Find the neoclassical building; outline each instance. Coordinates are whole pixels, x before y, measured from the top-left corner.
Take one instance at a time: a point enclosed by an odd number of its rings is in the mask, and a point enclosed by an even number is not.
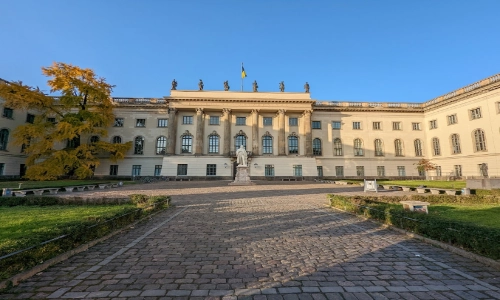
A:
[[[309,93],[272,92],[198,91],[171,90],[169,96],[158,98],[114,98],[115,124],[108,129],[109,137],[99,137],[117,143],[132,141],[134,145],[125,159],[114,164],[104,158],[95,171],[95,176],[165,176],[178,179],[231,179],[235,172],[235,150],[243,145],[248,151],[251,179],[311,179],[320,177],[329,178],[421,178],[415,164],[422,158],[430,159],[438,167],[427,175],[435,178],[500,176],[500,73],[424,103],[386,103],[319,101],[311,98]],[[14,176],[22,174],[24,160],[20,147],[11,145],[9,135],[16,126],[30,120],[33,113],[13,110],[1,105],[3,114],[0,120],[0,175]]]

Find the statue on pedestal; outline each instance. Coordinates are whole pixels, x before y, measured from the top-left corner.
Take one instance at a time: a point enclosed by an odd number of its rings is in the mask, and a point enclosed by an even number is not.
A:
[[[228,80],[224,81],[224,91],[229,91],[230,87],[228,81],[226,81]]]
[[[171,90],[176,90],[177,86],[177,81],[174,79],[171,84]]]
[[[253,85],[253,92],[258,92],[258,85],[256,80],[254,80]]]
[[[304,86],[305,92],[306,93],[310,93],[310,87],[307,81]]]
[[[202,91],[204,87],[203,81],[200,79],[198,84],[199,90],[200,91]]]
[[[280,92],[284,92],[285,90],[284,80],[283,82],[282,80],[279,84],[279,86]]]
[[[247,153],[243,145],[240,145],[240,147],[236,152],[238,166],[247,166]]]

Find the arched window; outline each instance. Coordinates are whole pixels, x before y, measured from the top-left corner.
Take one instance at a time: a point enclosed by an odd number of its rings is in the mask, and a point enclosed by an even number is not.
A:
[[[438,138],[433,138],[432,140],[433,152],[434,156],[438,156],[441,155],[440,148],[440,143]]]
[[[452,134],[450,138],[451,138],[452,154],[459,154],[461,153],[460,140],[459,135],[457,134]]]
[[[245,133],[241,130],[240,130],[238,134],[234,137],[235,139],[235,150],[238,150],[242,144],[245,150],[247,149],[246,147],[247,137]]]
[[[269,132],[265,132],[267,133],[262,137],[262,153],[265,154],[273,154],[273,139]]]
[[[165,155],[166,151],[167,138],[165,136],[161,136],[157,138],[156,145],[156,154],[159,155]]]
[[[98,142],[100,141],[98,140],[100,140],[98,136],[92,136],[90,139],[90,144],[94,144]]]
[[[296,133],[291,133],[293,134],[288,137],[288,154],[298,154],[298,137],[294,134]]]
[[[477,129],[474,132],[473,131],[475,147],[476,151],[487,151],[485,135],[483,130],[481,129]]]
[[[422,145],[421,141],[420,139],[416,139],[415,141],[414,139],[415,156],[423,156]]]
[[[401,140],[400,139],[396,139],[394,142],[395,148],[395,156],[403,156],[403,145]]]
[[[361,139],[355,139],[354,142],[354,155],[357,156],[363,156],[363,144]]]
[[[9,134],[9,131],[7,129],[4,129],[0,130],[0,150],[7,150],[7,146]]]
[[[374,143],[375,149],[375,156],[383,156],[383,147],[382,140],[378,139],[375,139]]]
[[[315,138],[313,141],[312,145],[313,155],[322,155],[321,140],[319,138]]]
[[[213,131],[208,137],[208,143],[209,141],[208,149],[208,153],[214,154],[215,153],[219,153],[220,136],[215,132],[217,131]]]
[[[188,133],[186,134],[185,132],[185,134],[181,136],[181,153],[192,153],[192,149],[193,137]]]
[[[67,142],[67,148],[74,149],[80,146],[80,136],[76,136],[72,139],[68,139]]]
[[[122,138],[119,136],[114,136],[112,139],[112,143],[115,144],[121,144],[122,142]]]
[[[342,156],[342,142],[340,138],[336,138],[334,141],[334,155],[337,156]]]
[[[144,142],[144,137],[140,136],[137,136],[134,141],[134,154],[143,154]]]

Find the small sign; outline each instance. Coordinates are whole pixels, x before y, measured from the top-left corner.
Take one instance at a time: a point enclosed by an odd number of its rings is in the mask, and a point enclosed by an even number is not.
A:
[[[10,188],[4,188],[3,191],[3,196],[7,197],[11,197],[12,195],[12,189]]]
[[[365,178],[364,183],[364,192],[371,191],[379,192],[378,191],[378,185],[376,181],[376,179],[372,180],[366,180]]]

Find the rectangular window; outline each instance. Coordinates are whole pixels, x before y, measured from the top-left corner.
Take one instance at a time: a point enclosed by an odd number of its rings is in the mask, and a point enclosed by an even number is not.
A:
[[[421,130],[421,127],[420,123],[412,123],[412,128],[414,131],[418,131]]]
[[[431,120],[430,122],[429,120],[430,129],[436,129],[437,127],[437,120]]]
[[[218,116],[210,116],[209,123],[211,125],[220,125],[220,117]]]
[[[31,114],[27,114],[27,117],[26,122],[29,123],[33,124],[35,119],[35,115]]]
[[[362,129],[361,128],[361,122],[353,122],[352,125],[353,125],[353,129],[358,130]]]
[[[364,166],[356,166],[356,175],[359,177],[364,177]]]
[[[161,176],[162,166],[163,165],[155,165],[154,176]]]
[[[441,166],[436,166],[435,169],[436,172],[436,176],[441,177],[442,175],[442,171]]]
[[[118,165],[110,165],[110,170],[109,175],[114,176],[118,175]]]
[[[405,167],[403,166],[397,166],[398,176],[402,177],[406,176],[405,171]]]
[[[382,177],[386,176],[385,175],[385,166],[377,166],[377,176]]]
[[[318,177],[323,177],[323,170],[322,166],[317,166]]]
[[[373,122],[373,130],[381,130],[381,122]]]
[[[454,170],[456,178],[457,177],[462,177],[462,165],[454,165]]]
[[[236,125],[246,125],[246,117],[236,117]]]
[[[471,109],[470,112],[470,117],[472,120],[481,118],[482,117],[481,114],[481,108],[474,108],[476,109]]]
[[[402,129],[401,124],[401,122],[394,122],[392,123],[393,125],[393,130],[400,130]]]
[[[447,116],[448,125],[456,124],[457,122],[457,116],[458,115],[455,114]]]
[[[5,163],[0,163],[0,175],[4,175]]]
[[[117,127],[123,127],[124,123],[124,118],[115,118],[114,125],[112,126]]]
[[[332,121],[332,129],[336,130],[340,130],[341,128],[341,122],[339,121]]]
[[[293,165],[293,173],[294,175],[292,176],[302,176],[302,165]]]
[[[181,124],[189,124],[187,125],[193,124],[193,117],[191,116],[183,116],[183,123]]]
[[[3,114],[2,116],[6,118],[13,119],[13,109],[9,108],[5,108],[5,106],[3,110]]]
[[[132,176],[140,176],[141,174],[141,165],[133,165],[132,168]]]
[[[180,176],[185,176],[187,175],[187,171],[188,165],[186,164],[178,164],[177,167],[177,175]]]
[[[216,164],[207,164],[206,169],[206,175],[209,176],[215,176],[216,174]]]
[[[167,127],[168,125],[168,119],[158,119],[158,127]]]
[[[275,176],[274,169],[274,165],[270,164],[266,164],[265,167],[265,176],[271,176],[269,177]]]
[[[289,126],[298,126],[298,118],[289,118]]]
[[[145,127],[146,125],[146,119],[136,119],[136,127]]]
[[[272,126],[272,119],[274,118],[270,117],[264,117],[263,120],[263,126]]]
[[[344,167],[342,166],[335,166],[335,168],[336,176],[341,177],[345,176],[344,175]]]
[[[321,129],[321,121],[312,121],[312,129]]]
[[[47,122],[55,124],[56,123],[56,119],[53,117],[49,117],[48,119],[47,117]]]

